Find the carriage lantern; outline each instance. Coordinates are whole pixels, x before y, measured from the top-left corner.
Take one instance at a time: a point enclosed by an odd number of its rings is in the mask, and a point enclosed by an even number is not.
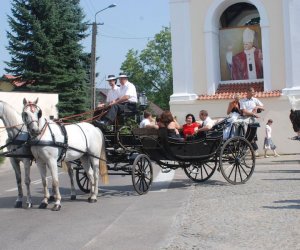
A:
[[[144,91],[140,93],[139,97],[139,101],[141,108],[145,109],[148,104],[147,96],[146,96]]]

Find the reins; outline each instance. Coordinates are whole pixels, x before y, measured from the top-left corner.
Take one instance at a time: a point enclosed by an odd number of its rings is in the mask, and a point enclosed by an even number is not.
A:
[[[81,113],[73,115],[63,117],[56,120],[56,122],[59,122],[63,124],[73,124],[70,122],[65,122],[63,121],[69,120],[73,118],[80,117],[82,117],[88,114],[93,114],[98,111],[98,112],[102,112],[100,114],[94,115],[92,117],[85,119],[84,119],[80,121],[76,121],[76,123],[79,122],[90,122],[103,116],[106,112],[108,108],[109,107],[105,107],[101,108],[98,108],[86,111],[86,112]]]
[[[23,127],[24,125],[24,123],[19,124],[10,126],[0,126],[0,129],[8,129],[17,127],[22,125]]]

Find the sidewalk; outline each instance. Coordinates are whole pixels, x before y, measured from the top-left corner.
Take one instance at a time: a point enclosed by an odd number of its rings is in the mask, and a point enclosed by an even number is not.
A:
[[[299,154],[280,155],[279,157],[274,157],[273,154],[269,154],[269,158],[264,158],[264,156],[263,155],[256,157],[256,166],[260,165],[264,165],[281,164],[300,164],[300,151]]]

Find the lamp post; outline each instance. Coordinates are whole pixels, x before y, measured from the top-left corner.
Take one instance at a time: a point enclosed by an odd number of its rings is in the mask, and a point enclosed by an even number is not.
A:
[[[94,21],[92,24],[92,34],[91,53],[91,70],[90,74],[91,74],[90,78],[91,90],[91,108],[94,109],[96,108],[96,86],[95,82],[96,78],[96,69],[95,71],[96,65],[96,43],[97,27],[96,18],[97,14],[109,8],[112,8],[116,6],[116,4],[112,4],[107,7],[103,9],[96,12],[95,14]]]

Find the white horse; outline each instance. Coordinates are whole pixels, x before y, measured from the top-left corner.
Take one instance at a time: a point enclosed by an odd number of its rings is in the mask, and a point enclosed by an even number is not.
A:
[[[48,204],[49,194],[47,186],[46,171],[46,165],[50,169],[52,177],[52,184],[55,195],[55,204],[52,210],[57,212],[61,207],[61,196],[59,190],[57,160],[62,157],[65,162],[80,159],[83,166],[91,182],[91,192],[88,201],[92,203],[97,201],[98,188],[99,162],[101,175],[104,177],[104,183],[107,178],[107,171],[105,147],[105,142],[103,134],[99,129],[88,123],[80,123],[64,126],[65,129],[56,123],[42,118],[42,111],[37,105],[38,99],[34,102],[29,102],[24,98],[23,102],[24,106],[22,116],[24,122],[30,135],[34,139],[31,143],[31,151],[35,159],[40,172],[44,189],[44,198],[40,204],[40,208],[46,208]]]
[[[12,165],[15,172],[16,179],[18,191],[18,195],[17,199],[15,203],[15,208],[21,208],[22,206],[23,195],[22,180],[20,163],[22,162],[24,166],[25,172],[25,183],[27,190],[27,196],[26,207],[31,209],[32,205],[32,201],[30,189],[30,182],[31,184],[30,175],[31,160],[30,157],[31,153],[29,149],[25,147],[17,144],[19,143],[21,144],[26,142],[29,136],[26,128],[23,124],[21,115],[12,107],[4,101],[0,101],[0,119],[2,120],[7,132],[8,138],[5,145],[2,146],[7,145],[8,152],[11,152],[11,156],[16,155],[16,157],[10,157],[10,161]]]

